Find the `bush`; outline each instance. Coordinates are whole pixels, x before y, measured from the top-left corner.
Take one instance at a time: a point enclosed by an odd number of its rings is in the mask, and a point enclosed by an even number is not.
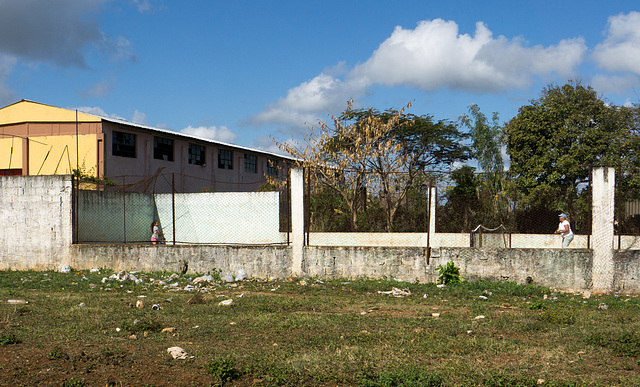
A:
[[[227,382],[229,382],[236,378],[240,376],[240,372],[233,367],[233,360],[229,357],[224,358],[216,359],[206,364],[205,367],[208,373],[213,375],[215,379],[215,385],[219,386],[223,386]]]
[[[463,277],[460,275],[459,268],[455,265],[453,261],[450,261],[444,266],[441,265],[436,269],[439,273],[438,283],[448,285],[446,284],[460,283]]]

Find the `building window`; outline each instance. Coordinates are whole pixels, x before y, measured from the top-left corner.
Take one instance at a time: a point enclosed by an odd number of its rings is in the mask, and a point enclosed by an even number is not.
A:
[[[115,156],[134,158],[136,157],[136,148],[135,150],[136,135],[135,134],[113,131],[112,136],[112,155]]]
[[[244,171],[250,173],[257,173],[257,156],[248,154],[244,154]]]
[[[232,170],[233,168],[232,162],[233,152],[230,150],[223,149],[219,149],[218,152],[218,168]]]
[[[268,160],[267,163],[267,175],[270,176],[278,176],[278,164],[277,160]]]
[[[205,147],[200,145],[193,144],[189,144],[188,149],[188,163],[203,166],[205,165]]]
[[[173,161],[173,140],[160,137],[154,137],[154,159],[169,161]]]

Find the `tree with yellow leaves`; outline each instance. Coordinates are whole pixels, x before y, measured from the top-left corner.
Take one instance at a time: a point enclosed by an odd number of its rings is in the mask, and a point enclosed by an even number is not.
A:
[[[358,229],[358,216],[364,209],[367,197],[377,196],[385,211],[386,231],[393,231],[394,218],[408,191],[418,179],[426,179],[425,172],[449,166],[453,161],[462,161],[468,159],[468,148],[459,142],[465,137],[453,124],[443,121],[433,122],[432,117],[411,115],[404,113],[411,103],[399,110],[388,110],[382,113],[374,109],[353,109],[353,101],[349,101],[346,109],[339,117],[332,116],[332,126],[320,122],[315,130],[310,131],[302,144],[287,142],[276,142],[279,147],[299,160],[300,165],[306,167],[316,189],[328,188],[339,195],[348,209],[352,231]]]

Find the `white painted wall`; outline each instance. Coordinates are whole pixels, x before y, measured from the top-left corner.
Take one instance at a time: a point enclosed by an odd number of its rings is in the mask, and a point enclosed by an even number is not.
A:
[[[59,266],[70,263],[72,239],[72,185],[71,176],[54,175],[52,176],[22,176],[0,177],[0,222],[1,226],[0,237],[0,269],[33,269],[38,270],[59,268]]]

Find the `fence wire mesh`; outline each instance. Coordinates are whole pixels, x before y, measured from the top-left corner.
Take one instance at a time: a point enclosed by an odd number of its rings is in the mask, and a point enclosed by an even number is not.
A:
[[[212,181],[182,174],[166,174],[158,173],[150,177],[130,176],[113,177],[102,181],[76,179],[74,185],[74,238],[77,243],[119,243],[198,244],[285,244],[289,242],[290,224],[290,189],[287,177],[244,184],[236,182]],[[154,221],[158,221],[157,242],[152,242]]]
[[[616,174],[616,187],[614,217],[614,231],[616,238],[614,246],[618,248],[627,248],[634,244],[638,244],[640,237],[640,169],[629,169],[623,170],[617,167]],[[627,240],[626,244],[623,239]]]
[[[324,170],[307,168],[306,179],[307,231],[313,232],[426,232],[428,204],[427,197],[427,187],[432,177],[425,174],[411,175],[407,173],[388,173],[384,174],[349,171]]]
[[[590,169],[586,166],[580,169],[580,179],[570,179],[571,174],[560,171],[544,171],[545,175],[554,174],[559,176],[556,184],[534,182],[512,172],[494,173],[479,173],[470,168],[462,168],[453,172],[430,171],[413,174],[405,173],[365,173],[354,171],[324,171],[307,169],[307,230],[312,233],[327,232],[366,232],[423,233],[427,231],[429,214],[428,201],[429,185],[435,185],[437,189],[435,232],[465,234],[469,236],[471,246],[511,247],[511,234],[531,235],[530,241],[523,244],[536,247],[535,234],[551,235],[558,229],[558,214],[567,212],[574,235],[588,235],[591,231],[591,198]]]

